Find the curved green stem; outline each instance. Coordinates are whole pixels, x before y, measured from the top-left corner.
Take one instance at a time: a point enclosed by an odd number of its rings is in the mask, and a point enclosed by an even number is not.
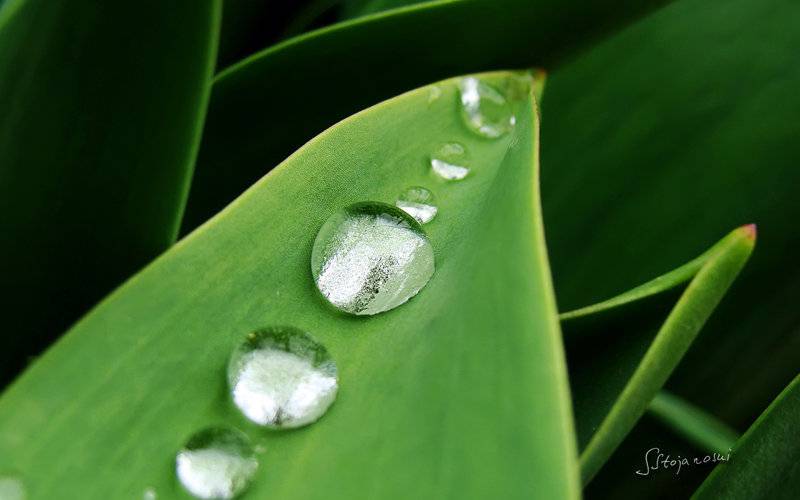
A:
[[[663,385],[748,259],[754,246],[756,233],[754,224],[735,229],[704,255],[673,273],[669,273],[663,277],[609,301],[582,310],[596,312],[634,301],[672,287],[691,277],[690,271],[696,267],[697,271],[693,278],[662,326],[630,379],[580,456],[582,479],[585,485],[591,480],[634,426],[658,391]],[[574,312],[571,317],[580,316]]]

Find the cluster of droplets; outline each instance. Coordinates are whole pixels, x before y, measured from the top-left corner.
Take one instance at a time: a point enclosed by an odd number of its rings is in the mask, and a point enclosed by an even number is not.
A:
[[[234,350],[229,361],[227,374],[232,400],[245,417],[255,424],[274,429],[291,429],[309,424],[320,418],[334,402],[338,389],[337,367],[325,347],[309,334],[297,328],[284,326],[266,328],[250,333]],[[176,473],[181,484],[193,496],[204,499],[228,499],[237,497],[248,487],[259,466],[257,456],[258,448],[253,446],[247,435],[235,428],[217,426],[203,429],[192,435],[176,456]]]
[[[432,221],[438,212],[435,195],[423,186],[412,186],[403,191],[393,205],[377,202],[355,203],[333,213],[322,225],[314,241],[311,258],[312,277],[321,295],[336,309],[354,315],[373,315],[390,310],[408,301],[424,288],[434,274],[435,262],[433,248],[422,226]],[[266,328],[252,332],[234,350],[230,358],[227,373],[232,401],[246,418],[257,425],[273,429],[291,429],[311,424],[323,416],[336,399],[339,384],[336,364],[325,347],[306,332],[290,326]],[[246,434],[234,428],[217,426],[203,429],[192,435],[176,456],[176,473],[181,484],[194,497],[206,499],[229,499],[241,495],[251,482],[259,466],[258,452]],[[459,84],[460,112],[468,129],[484,138],[498,138],[512,129],[515,121],[510,104],[501,91],[474,77],[466,77]],[[470,172],[470,157],[465,147],[456,141],[439,145],[430,158],[430,169],[439,177],[448,181],[463,180]],[[438,100],[443,92],[440,86],[430,86],[428,105]],[[156,498],[155,490],[147,489],[143,498],[151,500]]]

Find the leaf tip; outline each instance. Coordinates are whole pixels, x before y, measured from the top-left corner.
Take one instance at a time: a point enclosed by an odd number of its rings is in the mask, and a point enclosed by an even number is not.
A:
[[[743,235],[748,239],[755,242],[757,235],[757,225],[754,223],[744,225],[739,228]]]

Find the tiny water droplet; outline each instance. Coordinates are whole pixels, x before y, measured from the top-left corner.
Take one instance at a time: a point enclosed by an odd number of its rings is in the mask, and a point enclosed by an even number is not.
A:
[[[292,327],[270,327],[249,334],[244,342],[234,351],[229,364],[228,376],[234,402],[247,418],[260,425],[276,428],[295,428],[314,422],[322,416],[335,400],[338,388],[337,368],[325,347],[303,331]]]
[[[396,202],[396,205],[410,215],[421,224],[428,223],[434,218],[438,211],[433,193],[424,187],[416,186],[407,189],[402,193]]]
[[[466,77],[460,80],[459,85],[462,115],[468,128],[480,135],[489,138],[497,138],[509,132],[516,122],[511,104],[499,90],[475,77]]]
[[[11,476],[0,476],[0,500],[25,500],[27,497],[25,488],[23,483],[19,478]]]
[[[371,315],[392,309],[404,303],[419,292],[429,281],[434,272],[435,266],[433,249],[421,226],[403,210],[388,204],[375,202],[362,202],[350,206],[336,212],[323,224],[314,243],[311,261],[313,278],[320,292],[333,305],[343,311],[358,315]]]
[[[429,104],[437,100],[441,97],[442,93],[442,88],[438,85],[433,85],[429,87],[428,102]]]
[[[438,148],[431,157],[431,167],[436,174],[447,180],[460,180],[466,177],[470,171],[467,165],[468,161],[468,155],[464,146],[458,143],[445,143]]]
[[[198,432],[191,436],[176,458],[176,472],[179,480],[185,489],[194,496],[203,499],[231,499],[242,493],[249,485],[258,467],[258,463],[251,444],[246,435],[235,429],[224,427],[209,427]]]
[[[157,500],[157,494],[154,488],[147,488],[143,493],[142,500]]]

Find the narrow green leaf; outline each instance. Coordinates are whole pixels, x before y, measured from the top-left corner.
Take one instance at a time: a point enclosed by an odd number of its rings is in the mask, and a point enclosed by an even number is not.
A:
[[[540,66],[549,69],[580,51],[597,38],[662,4],[667,0],[578,2],[513,0],[431,1],[349,21],[291,39],[252,56],[220,73],[215,84],[208,119],[183,228],[187,232],[214,214],[295,149],[330,125],[361,109],[412,88],[454,75],[493,69]]]
[[[0,309],[5,324],[0,342],[0,385],[13,375],[25,362],[117,284],[170,245],[178,232],[200,136],[215,57],[220,8],[217,0],[142,1],[104,3],[101,9],[94,0],[15,0],[0,8],[0,215],[0,275],[8,292]]]
[[[464,125],[457,101],[455,80],[440,83],[441,96],[431,102],[429,87],[407,93],[345,120],[308,143],[224,210],[112,294],[18,380],[0,400],[0,467],[13,465],[30,487],[32,498],[134,498],[149,486],[166,499],[177,495],[173,456],[191,433],[205,425],[222,423],[240,426],[266,447],[250,496],[297,499],[373,498],[578,498],[579,492],[577,457],[564,356],[546,256],[538,193],[538,121],[529,91],[518,97],[515,129],[496,141],[477,136]],[[436,271],[430,283],[415,297],[397,309],[372,317],[353,317],[332,310],[316,292],[309,265],[312,242],[322,223],[337,209],[365,199],[391,203],[409,185],[429,186],[438,198],[439,213],[425,228],[436,254]],[[249,425],[231,404],[224,372],[230,350],[255,328],[278,324],[306,329],[326,345],[338,365],[341,385],[337,402],[321,420],[302,430],[266,433]],[[445,182],[430,172],[430,155],[442,142],[461,142],[471,154],[473,171],[460,182]],[[505,84],[508,73],[485,76],[496,85]]]
[[[698,500],[707,499],[792,499],[797,497],[797,492],[800,487],[800,442],[797,438],[797,433],[800,426],[800,376],[797,376],[779,395],[735,444],[729,461],[718,464],[713,471],[693,497]]]
[[[644,412],[652,399],[668,378],[749,257],[755,241],[755,230],[753,225],[742,227],[732,232],[714,247],[672,310],[623,388],[615,398],[613,405],[591,436],[581,454],[581,472],[584,483],[588,483],[614,451]],[[576,413],[577,418],[581,419],[581,413]]]
[[[651,401],[648,409],[649,413],[680,435],[703,450],[723,455],[727,455],[739,437],[738,433],[723,422],[700,408],[673,394],[662,390]]]
[[[632,303],[675,288],[685,283],[695,276],[702,267],[724,242],[723,240],[696,258],[677,268],[650,281],[604,301],[574,310],[560,313],[559,317],[563,321],[587,316],[603,312]]]

